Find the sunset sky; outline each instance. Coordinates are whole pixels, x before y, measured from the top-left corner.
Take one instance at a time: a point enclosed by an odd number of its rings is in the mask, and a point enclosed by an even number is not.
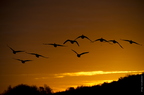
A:
[[[0,0],[0,39],[1,43],[0,48],[0,93],[7,89],[10,84],[12,87],[22,83],[30,85],[42,86],[46,84],[51,87],[55,91],[61,91],[66,89],[69,87],[75,87],[83,85],[86,86],[97,84],[105,81],[109,82],[129,74],[138,73],[144,72],[144,0]],[[61,44],[68,39],[73,40],[82,34],[88,37],[93,41],[102,37],[108,40],[116,40],[123,46],[123,50],[118,44],[111,44],[97,41],[93,43],[86,39],[77,39],[80,46],[67,42],[64,47],[54,47],[50,45],[44,45],[44,43],[54,43]],[[33,55],[27,54],[25,52],[32,53],[37,53],[49,58],[42,58],[44,57],[37,58]],[[82,55],[79,59],[76,55],[71,49],[75,50],[79,53],[85,52],[89,52],[89,53]],[[138,43],[142,44],[142,46],[137,44],[131,44],[120,39],[132,40]],[[8,46],[9,46],[15,50],[25,50],[14,55],[11,50]],[[33,60],[23,64],[19,61],[14,59]]]

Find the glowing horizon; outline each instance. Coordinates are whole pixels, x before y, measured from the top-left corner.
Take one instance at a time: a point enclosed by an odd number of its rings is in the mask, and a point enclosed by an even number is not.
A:
[[[84,72],[80,72],[66,73],[56,74],[54,75],[58,78],[62,78],[68,76],[90,76],[102,74],[114,74],[127,73],[140,73],[144,72],[144,70],[140,71],[94,71]]]
[[[9,2],[6,0],[2,0],[0,8],[1,12],[0,33],[1,46],[0,47],[0,62],[0,75],[1,79],[0,84],[0,93],[4,90],[10,85],[14,86],[23,83],[30,85],[39,85],[47,84],[53,88],[63,86],[63,87],[80,85],[85,84],[90,85],[96,82],[104,80],[114,80],[118,78],[127,74],[131,74],[144,72],[144,36],[143,20],[144,15],[143,8],[144,10],[143,1],[137,0],[91,0],[93,1],[85,0],[82,3],[82,0],[14,0],[9,0]],[[49,45],[44,45],[44,43],[54,43],[66,46],[64,47],[56,47]],[[90,52],[80,57],[77,57],[76,53],[72,51],[73,50],[79,53],[86,52]],[[64,43],[67,39],[71,40],[75,40],[78,42],[79,46],[75,43],[73,44],[69,42]],[[24,63],[23,65],[20,60],[32,60]],[[18,51],[26,51],[24,52],[17,52],[15,55],[12,50],[13,50]],[[118,43],[111,42],[111,44],[106,43],[113,40],[117,41]],[[100,42],[99,38],[104,38],[105,42]],[[80,35],[85,35],[87,38],[82,39]],[[128,40],[132,40],[136,42],[131,44]],[[38,54],[39,58],[34,54]],[[49,57],[44,59],[44,56]],[[33,54],[29,54],[27,53],[35,53]],[[121,39],[126,39],[125,41]],[[99,41],[92,42],[96,40]],[[16,59],[21,59],[19,60],[15,60]]]

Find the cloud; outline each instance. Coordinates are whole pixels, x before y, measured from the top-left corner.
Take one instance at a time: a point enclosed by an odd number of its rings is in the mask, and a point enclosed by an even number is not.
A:
[[[89,72],[86,71],[78,72],[64,73],[56,74],[54,75],[56,79],[57,78],[62,78],[68,76],[91,76],[105,74],[116,74],[129,73],[140,73],[144,72],[144,70],[140,71],[87,71]]]
[[[92,86],[98,84],[104,83],[105,82],[109,83],[115,80],[98,80],[96,81],[84,81],[83,84],[88,86]]]

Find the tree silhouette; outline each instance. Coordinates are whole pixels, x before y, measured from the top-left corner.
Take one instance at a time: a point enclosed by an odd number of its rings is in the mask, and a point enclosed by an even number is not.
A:
[[[106,94],[115,95],[144,95],[144,92],[141,91],[142,87],[144,84],[144,79],[141,77],[144,77],[144,73],[135,75],[130,75],[123,77],[121,77],[117,80],[119,81],[114,81],[110,83],[105,82],[102,84],[91,86],[78,86],[77,88],[71,87],[70,87],[64,91],[60,92],[53,93],[51,88],[45,84],[44,87],[39,87],[39,88],[35,86],[30,86],[22,84],[16,86],[12,88],[10,85],[8,88],[2,95],[51,95],[49,94],[54,95],[100,95],[98,94],[102,95]]]
[[[45,87],[39,87],[39,88],[35,86],[30,86],[25,84],[22,84],[18,85],[12,88],[10,85],[8,88],[2,95],[45,95],[52,94],[52,90],[49,86],[45,85],[43,86]]]

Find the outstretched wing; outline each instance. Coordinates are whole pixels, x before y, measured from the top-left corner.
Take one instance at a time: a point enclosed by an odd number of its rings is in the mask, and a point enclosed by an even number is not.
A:
[[[113,41],[118,42],[114,40],[108,40],[109,42],[113,42],[113,43],[115,42]]]
[[[42,56],[44,55],[38,55],[44,58],[49,58],[44,56]]]
[[[49,43],[42,43],[45,45],[53,45],[55,44]]]
[[[132,41],[132,43],[134,43],[138,45],[142,45],[141,46],[143,45],[136,42]]]
[[[28,54],[35,55],[39,55],[35,53],[30,53],[26,52]]]
[[[92,40],[86,36],[84,36],[84,37],[92,42]]]
[[[23,61],[20,59],[12,58],[19,61]]]
[[[122,48],[123,48],[121,44],[118,42],[116,43]]]
[[[65,45],[55,44],[58,46],[63,46]]]
[[[82,55],[90,52],[84,52],[79,55]]]
[[[98,41],[101,39],[97,39],[92,42]]]
[[[78,54],[76,51],[72,50],[74,52],[77,54]]]
[[[11,47],[7,45],[12,51],[16,51],[15,50],[11,48]]]
[[[33,61],[31,60],[24,60],[25,62],[29,61]]]
[[[79,43],[77,41],[73,41],[78,45],[79,47]]]
[[[127,41],[129,42],[131,40],[122,39],[120,40]]]
[[[62,44],[64,44],[69,41],[71,41],[69,39],[67,40]]]
[[[81,36],[78,36],[75,40],[79,38],[81,38]]]
[[[15,51],[18,52],[25,52],[23,51]]]

